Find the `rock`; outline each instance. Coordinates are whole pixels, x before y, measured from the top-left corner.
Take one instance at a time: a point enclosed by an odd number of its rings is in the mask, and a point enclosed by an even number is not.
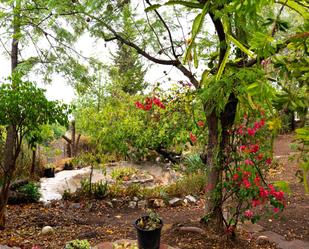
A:
[[[80,209],[81,206],[80,203],[72,203],[70,206],[70,208],[76,209]]]
[[[133,201],[137,202],[138,200],[139,202],[139,198],[135,196],[133,197]]]
[[[185,199],[190,203],[195,204],[197,203],[197,199],[193,196],[192,195],[188,195],[186,197],[185,195]]]
[[[152,203],[152,205],[154,208],[158,208],[166,206],[165,205],[164,200],[160,199],[154,199]]]
[[[147,206],[147,201],[145,200],[141,200],[139,201],[138,202],[138,208],[143,209],[141,208],[146,208]]]
[[[112,202],[108,201],[104,202],[107,203],[105,204],[111,208],[115,207],[114,206]]]
[[[137,204],[138,203],[134,201],[130,201],[128,205],[129,208],[134,208],[132,209],[136,208]]]
[[[183,200],[179,198],[175,198],[177,197],[174,198],[169,201],[169,205],[173,207],[180,206],[183,204]]]
[[[270,242],[270,239],[266,236],[262,235],[258,237],[256,241],[257,244],[260,245],[264,245]]]
[[[46,226],[44,227],[43,227],[41,232],[43,236],[44,235],[49,235],[54,233],[54,229],[50,226]]]

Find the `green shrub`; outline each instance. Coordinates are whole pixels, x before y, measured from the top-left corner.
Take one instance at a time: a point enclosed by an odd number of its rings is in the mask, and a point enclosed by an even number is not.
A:
[[[115,167],[111,173],[111,175],[112,179],[120,181],[125,180],[130,180],[134,174],[135,174],[139,171],[135,168],[131,167]]]
[[[94,183],[90,183],[89,179],[83,179],[81,182],[81,187],[82,193],[83,193],[89,196],[93,196],[98,199],[102,199],[107,196],[108,189],[108,185],[106,181],[105,182],[101,181]]]
[[[20,187],[17,191],[22,193],[26,195],[27,197],[27,201],[30,202],[38,202],[41,196],[40,192],[39,191],[39,185],[35,183],[31,182],[29,182],[29,183]]]
[[[68,242],[66,245],[65,249],[89,249],[91,248],[90,243],[86,240],[75,240]]]
[[[203,163],[199,154],[192,154],[187,156],[184,161],[184,165],[186,166],[186,170],[184,170],[188,173],[194,173],[200,171],[206,171],[206,165]]]

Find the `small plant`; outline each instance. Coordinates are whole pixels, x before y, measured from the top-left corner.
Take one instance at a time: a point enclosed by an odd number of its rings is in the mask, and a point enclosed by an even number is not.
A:
[[[66,245],[65,249],[89,249],[91,248],[90,243],[86,240],[73,240],[69,242]]]
[[[162,221],[158,215],[154,210],[148,210],[147,212],[147,216],[141,217],[137,222],[137,226],[142,229],[145,230],[149,231],[154,230],[161,227],[162,225]]]
[[[136,174],[139,171],[135,168],[131,167],[118,167],[112,170],[111,174],[112,179],[119,181],[127,181],[133,178],[131,177]]]
[[[26,195],[27,197],[27,201],[30,202],[38,202],[41,196],[41,195],[39,191],[39,186],[36,184],[32,182],[29,182],[29,183],[20,187],[17,191],[22,193]]]
[[[81,182],[81,191],[87,195],[93,196],[98,199],[102,199],[107,196],[108,189],[108,185],[107,182],[100,181],[95,183],[90,183],[89,179],[83,179]]]
[[[186,172],[189,173],[193,173],[199,171],[205,171],[206,169],[206,165],[203,163],[199,154],[192,154],[187,156],[184,161],[184,165],[186,166]]]

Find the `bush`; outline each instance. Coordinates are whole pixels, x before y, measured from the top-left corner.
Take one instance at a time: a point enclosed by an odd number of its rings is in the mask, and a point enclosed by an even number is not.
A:
[[[66,245],[65,249],[89,249],[91,248],[90,243],[86,240],[75,240],[68,242]]]
[[[107,182],[100,181],[95,183],[90,183],[89,179],[85,179],[81,181],[81,189],[83,193],[89,196],[93,196],[98,199],[102,199],[107,196],[108,188]]]
[[[206,165],[203,163],[199,154],[191,154],[193,155],[188,155],[184,160],[184,165],[186,166],[186,170],[184,170],[188,173],[194,173],[200,171],[206,171]]]
[[[39,191],[39,185],[35,183],[31,182],[29,182],[29,183],[20,187],[17,191],[26,195],[28,203],[29,202],[38,202],[41,196],[41,195]]]

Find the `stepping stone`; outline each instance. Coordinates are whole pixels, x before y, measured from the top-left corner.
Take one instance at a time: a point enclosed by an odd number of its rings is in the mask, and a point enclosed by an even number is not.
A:
[[[0,249],[20,249],[20,247],[11,247],[4,245],[0,245]]]

